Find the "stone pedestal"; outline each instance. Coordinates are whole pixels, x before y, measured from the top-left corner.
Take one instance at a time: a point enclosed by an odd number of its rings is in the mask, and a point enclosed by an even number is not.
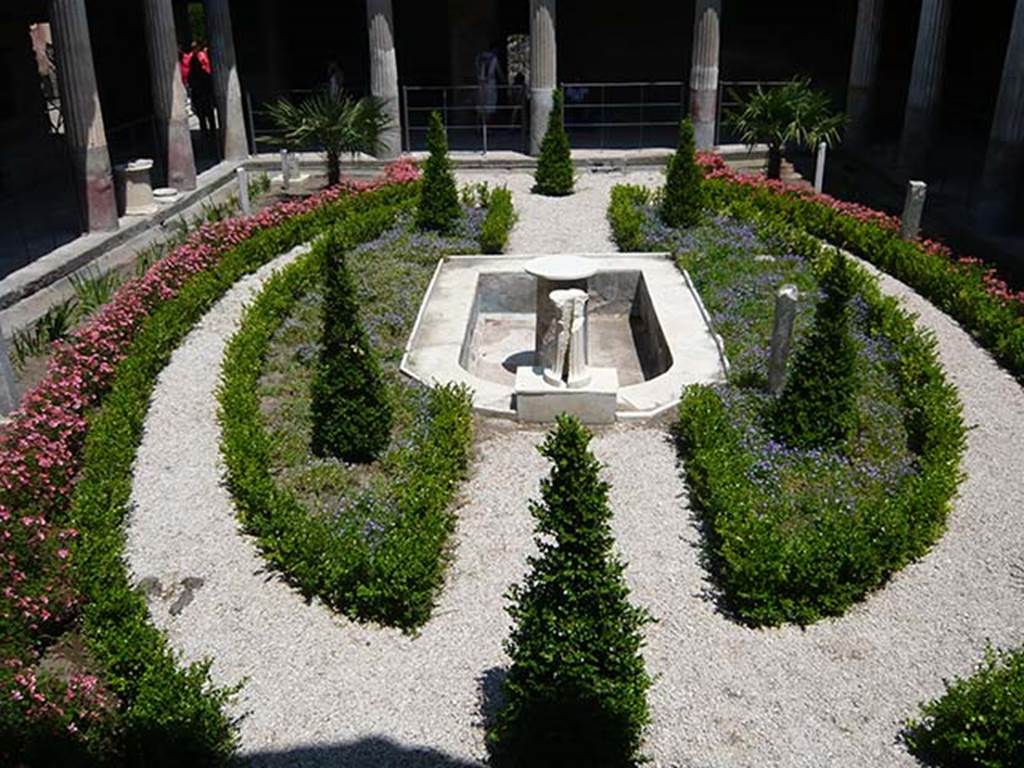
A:
[[[381,136],[381,148],[377,156],[386,159],[396,158],[401,153],[401,134],[398,74],[394,38],[394,24],[391,0],[366,0],[366,6],[369,40],[370,62],[370,80],[371,94],[383,102],[385,112],[390,119],[390,123]]]
[[[556,4],[556,0],[530,0],[530,51],[531,55],[530,86],[530,155],[539,155],[541,143],[546,132],[553,103],[553,91],[557,84]]]
[[[143,0],[146,23],[146,37],[158,138],[166,167],[168,186],[183,190],[191,190],[196,188],[196,171],[187,114],[185,88],[181,78],[177,50],[174,14],[171,0]]]
[[[906,191],[905,202],[901,220],[900,237],[905,240],[911,240],[917,237],[920,231],[927,190],[927,185],[922,181],[908,181]]]
[[[880,37],[885,0],[859,0],[847,98],[847,126],[844,139],[850,146],[861,146],[867,141],[874,98],[880,50]]]
[[[786,366],[791,344],[798,300],[798,290],[794,285],[786,284],[777,291],[770,351],[768,377],[768,391],[775,395],[781,392],[785,383]]]
[[[85,0],[50,0],[50,18],[66,138],[78,181],[83,190],[84,212],[89,231],[103,231],[116,230],[118,226],[117,209],[111,165],[98,93],[85,5]]]
[[[696,0],[695,8],[692,63],[690,77],[690,97],[689,114],[694,126],[696,149],[701,150],[711,150],[715,142],[719,72],[721,0]]]
[[[547,382],[540,368],[522,366],[517,368],[515,388],[515,405],[518,420],[524,422],[552,422],[562,413],[572,414],[587,424],[609,424],[615,422],[618,390],[618,374],[614,368],[590,368],[590,382],[584,387],[572,389],[554,387]]]
[[[124,214],[128,216],[137,216],[148,215],[156,212],[157,208],[154,198],[151,180],[151,172],[153,165],[153,161],[148,159],[139,159],[126,164],[117,166],[116,170],[118,175],[119,184],[123,185]]]
[[[240,83],[238,74],[230,11],[228,0],[205,0],[207,29],[210,40],[211,63],[213,71],[214,88],[221,134],[223,156],[225,160],[238,161],[248,157],[248,146]]]
[[[908,94],[899,157],[900,166],[910,171],[919,169],[927,156],[929,145],[941,92],[950,10],[950,0],[922,0],[918,32],[910,84]]]
[[[558,290],[576,289],[586,293],[588,286],[588,279],[596,273],[596,268],[590,260],[576,256],[547,256],[532,260],[526,266],[524,270],[536,278],[535,364],[542,369],[556,369],[558,326],[561,313],[551,299],[551,292]],[[589,345],[589,331],[585,324],[582,330],[584,349]]]
[[[0,420],[17,408],[20,398],[17,382],[11,362],[7,342],[0,328]]]

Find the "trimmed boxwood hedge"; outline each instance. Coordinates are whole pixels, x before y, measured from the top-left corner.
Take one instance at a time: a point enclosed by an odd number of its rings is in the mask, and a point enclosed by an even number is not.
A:
[[[230,342],[224,361],[219,414],[223,432],[222,445],[230,487],[246,530],[255,535],[266,558],[307,596],[315,596],[353,618],[412,629],[427,621],[444,574],[447,543],[455,522],[449,506],[467,466],[472,439],[472,410],[470,393],[456,385],[436,386],[428,392],[426,418],[407,446],[388,462],[389,482],[384,497],[359,498],[355,503],[366,508],[346,518],[308,512],[292,492],[278,485],[270,471],[273,439],[266,428],[260,409],[258,382],[271,339],[301,298],[314,288],[320,271],[320,261],[328,256],[323,247],[316,248],[270,279],[243,318],[240,330]],[[395,209],[382,209],[360,218],[344,221],[334,231],[333,242],[350,246],[382,234],[394,220]],[[373,505],[385,505],[389,511],[383,524],[373,515]],[[370,529],[360,523],[362,516],[371,522]]]
[[[76,581],[87,600],[81,629],[89,651],[104,671],[103,682],[121,703],[115,726],[117,755],[101,755],[103,762],[153,766],[210,765],[229,763],[237,744],[232,724],[223,707],[235,690],[214,688],[209,681],[207,662],[182,667],[160,631],[149,622],[145,597],[133,587],[125,565],[123,528],[130,506],[132,470],[152,391],[160,372],[192,327],[236,281],[285,251],[315,236],[326,223],[415,197],[417,184],[394,186],[342,200],[257,234],[224,255],[216,266],[193,277],[173,299],[160,306],[147,319],[117,371],[114,383],[102,406],[93,414],[84,449],[83,466],[69,510],[70,523],[80,530],[73,557]]]

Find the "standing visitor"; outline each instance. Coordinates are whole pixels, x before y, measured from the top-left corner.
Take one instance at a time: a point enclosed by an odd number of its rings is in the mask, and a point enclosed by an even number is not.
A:
[[[476,59],[475,67],[478,89],[478,103],[477,110],[481,120],[486,123],[496,113],[498,96],[498,79],[504,77],[499,59],[493,47],[480,53]]]
[[[182,64],[182,68],[193,109],[199,121],[201,134],[204,139],[208,139],[216,128],[214,106],[214,90],[211,65],[208,51],[194,40],[190,51],[186,53]]]
[[[343,71],[336,60],[332,60],[328,63],[327,70],[327,88],[328,92],[332,98],[337,99],[340,97],[343,91],[344,77]]]

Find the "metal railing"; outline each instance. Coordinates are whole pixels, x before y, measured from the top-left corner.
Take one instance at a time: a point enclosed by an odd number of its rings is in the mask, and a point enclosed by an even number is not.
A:
[[[642,82],[569,82],[561,85],[565,99],[565,125],[574,147],[604,148],[610,146],[618,148],[629,147],[674,147],[678,142],[678,123],[686,115],[689,89],[688,83],[681,81],[646,81]]]
[[[402,88],[402,121],[404,150],[409,151],[424,150],[430,113],[439,111],[446,129],[450,149],[486,152],[490,149],[526,151],[528,138],[528,118],[527,87],[514,85],[476,86],[406,86]]]

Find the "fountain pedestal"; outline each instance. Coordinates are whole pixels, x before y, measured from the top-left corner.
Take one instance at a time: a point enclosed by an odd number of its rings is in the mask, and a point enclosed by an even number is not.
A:
[[[596,267],[589,260],[575,256],[549,256],[532,260],[524,269],[537,279],[534,365],[517,367],[515,391],[517,415],[520,421],[551,421],[561,413],[571,413],[586,423],[611,423],[615,421],[619,375],[614,368],[589,368],[589,326],[587,318],[587,280],[596,273]]]

